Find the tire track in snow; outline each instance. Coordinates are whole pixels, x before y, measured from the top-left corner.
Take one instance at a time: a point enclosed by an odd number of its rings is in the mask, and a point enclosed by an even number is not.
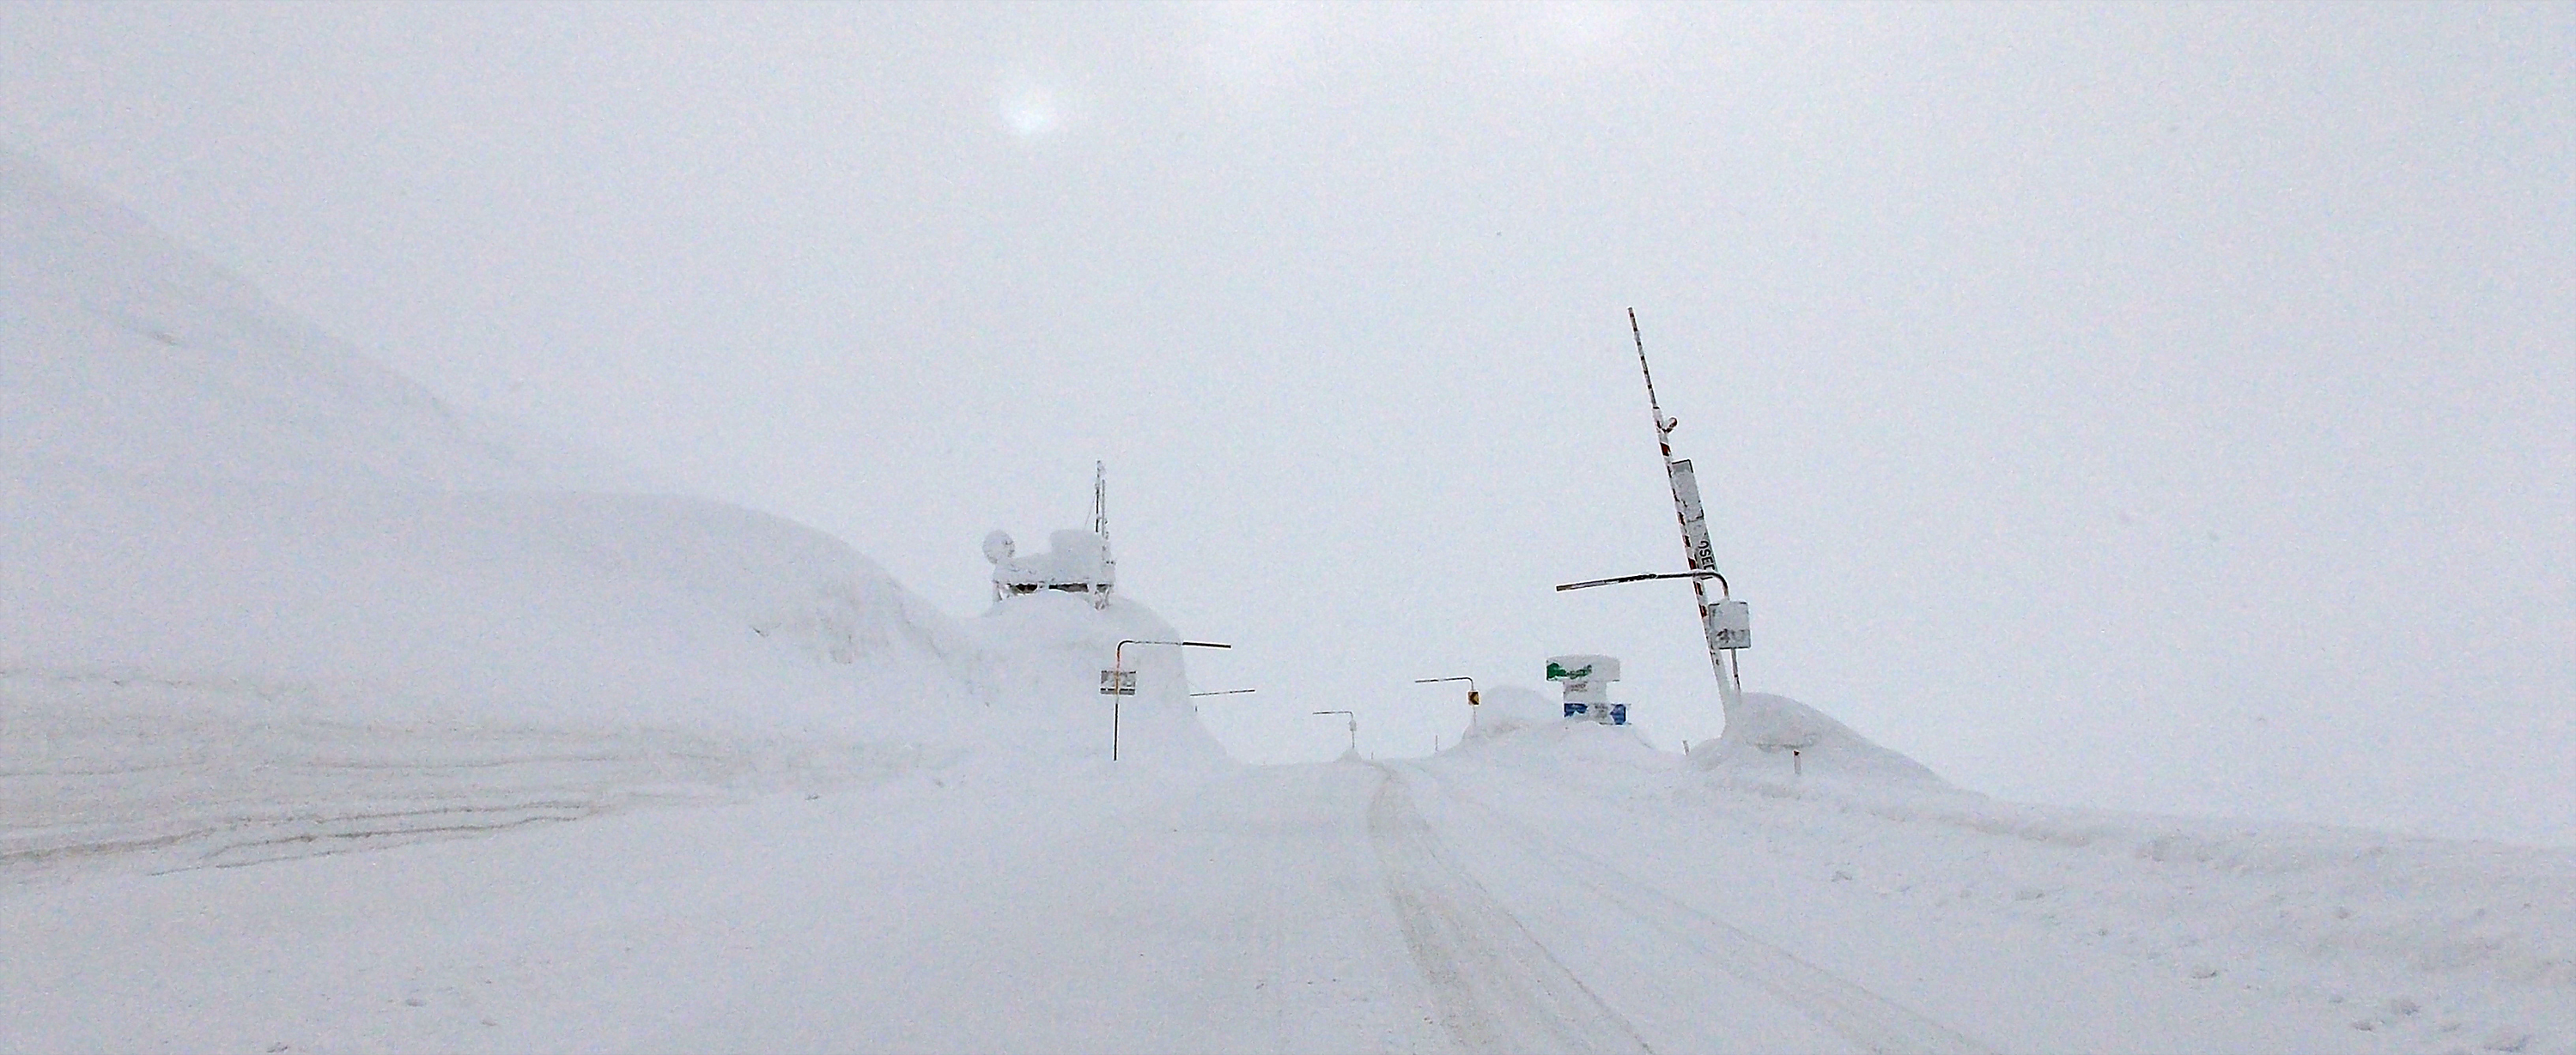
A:
[[[1381,766],[1382,778],[1369,806],[1368,831],[1408,947],[1427,984],[1441,1024],[1458,1047],[1470,1051],[1652,1052],[1634,1029],[1533,938],[1489,893],[1445,856],[1438,839],[1411,800],[1401,774]]]
[[[1530,827],[1492,805],[1426,773],[1420,773],[1454,800],[1475,811],[1531,862],[1554,873],[1593,902],[1611,907],[1646,925],[1637,931],[1667,937],[1696,951],[1702,961],[1760,989],[1801,1012],[1832,1033],[1870,1052],[1978,1053],[1988,1050],[1962,1033],[1885,998],[1665,894],[1613,866]]]

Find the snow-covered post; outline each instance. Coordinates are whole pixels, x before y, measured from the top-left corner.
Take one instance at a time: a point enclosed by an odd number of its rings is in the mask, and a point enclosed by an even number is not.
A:
[[[1348,717],[1347,729],[1350,735],[1350,753],[1356,755],[1356,713],[1348,710],[1324,710],[1311,713],[1318,716],[1338,714]]]
[[[1464,681],[1470,686],[1466,699],[1471,708],[1470,715],[1470,728],[1476,727],[1480,697],[1473,678],[1468,676],[1455,676],[1431,678],[1415,679],[1415,684],[1425,684]]]
[[[1224,643],[1128,639],[1120,641],[1113,651],[1113,668],[1103,671],[1101,693],[1113,696],[1113,762],[1119,760],[1120,735],[1123,713],[1123,698],[1135,694],[1134,673],[1126,671],[1123,665],[1123,648],[1129,644],[1229,649],[1234,646]]]

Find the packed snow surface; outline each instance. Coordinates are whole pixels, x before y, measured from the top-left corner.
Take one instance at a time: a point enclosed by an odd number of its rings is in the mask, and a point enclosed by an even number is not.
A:
[[[176,1041],[199,1050],[1562,1051],[2566,1051],[2576,1039],[2569,942],[2576,937],[2576,859],[2562,851],[1998,805],[1893,784],[1870,802],[1788,783],[1753,791],[1641,745],[1628,731],[1578,722],[1493,736],[1428,761],[1255,768],[1090,763],[985,767],[929,759],[874,782],[289,862],[25,885],[1,893],[0,1044],[16,1050],[141,1049]]]
[[[932,610],[838,540],[774,517],[691,497],[635,493],[633,479],[454,410],[266,305],[246,286],[20,158],[0,159],[0,505],[0,1022],[0,1050],[1777,1051],[2576,1051],[2576,853],[2353,831],[2101,813],[1991,802],[1791,700],[1751,693],[1720,742],[1673,757],[1626,729],[1562,721],[1545,695],[1497,685],[1462,743],[1432,759],[1260,768],[1231,765],[1194,717],[1183,651],[1174,628],[1138,603],[1039,591],[961,621]],[[1137,672],[1136,696],[1097,692],[1110,666]]]

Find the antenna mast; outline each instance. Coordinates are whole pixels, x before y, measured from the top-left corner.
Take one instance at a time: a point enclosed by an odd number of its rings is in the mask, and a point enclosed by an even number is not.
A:
[[[1704,510],[1691,461],[1673,458],[1669,436],[1679,422],[1662,414],[1643,347],[1641,332],[1632,307],[1628,312],[1641,370],[1646,386],[1659,449],[1666,466],[1689,571],[1677,573],[1647,573],[1557,585],[1558,592],[1612,584],[1682,578],[1689,578],[1719,687],[1723,709],[1730,725],[1741,709],[1740,662],[1728,655],[1750,646],[1749,616],[1744,602],[1733,600],[1724,576],[1717,571]],[[1713,606],[1706,596],[1705,585],[1712,578],[1720,584],[1722,598]]]
[[[1105,508],[1105,461],[1095,460],[1094,531],[1098,537],[1100,548],[1099,580],[1092,583],[1091,598],[1094,608],[1106,608],[1108,587],[1115,581],[1115,564],[1110,547]]]
[[[1665,416],[1660,409],[1634,308],[1628,313],[1661,456],[1665,462],[1688,564],[1694,574],[1690,575],[1696,605],[1719,686],[1723,708],[1731,716],[1741,708],[1740,661],[1731,661],[1728,654],[1745,646],[1750,636],[1720,618],[1736,612],[1713,608],[1704,591],[1707,580],[1714,577],[1721,586],[1721,606],[1741,611],[1731,600],[1731,590],[1717,570],[1704,510],[1691,461],[1674,458],[1669,436],[1679,421]]]

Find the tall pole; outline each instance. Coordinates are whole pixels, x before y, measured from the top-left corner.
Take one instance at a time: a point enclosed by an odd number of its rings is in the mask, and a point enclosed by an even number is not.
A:
[[[1103,693],[1113,696],[1113,727],[1112,760],[1117,762],[1120,757],[1120,734],[1123,712],[1123,698],[1134,691],[1125,684],[1123,660],[1123,648],[1130,644],[1223,649],[1232,649],[1232,644],[1214,642],[1127,639],[1119,641],[1113,650],[1113,667],[1104,673]]]
[[[1660,409],[1634,309],[1628,309],[1632,334],[1648,396],[1659,450],[1665,464],[1689,566],[1694,571],[1716,574],[1716,564],[1691,461],[1674,459],[1669,437],[1679,420],[1666,417]],[[1739,713],[1741,701],[1740,678],[1731,665],[1705,591],[1706,577],[1692,576],[1694,598],[1720,691],[1722,709],[1730,721]]]
[[[1355,712],[1347,710],[1318,710],[1310,713],[1318,716],[1327,715],[1344,715],[1348,719],[1347,727],[1350,737],[1350,752],[1356,756],[1356,717]]]
[[[1110,545],[1105,510],[1105,461],[1095,461],[1094,532],[1099,538],[1100,560],[1096,570],[1098,578],[1089,584],[1089,598],[1095,609],[1107,607],[1109,581],[1115,578],[1115,559]]]
[[[1471,708],[1470,713],[1470,729],[1478,726],[1477,717],[1481,700],[1473,678],[1469,676],[1453,676],[1415,679],[1415,684],[1425,684],[1464,681],[1470,686],[1466,699]]]

